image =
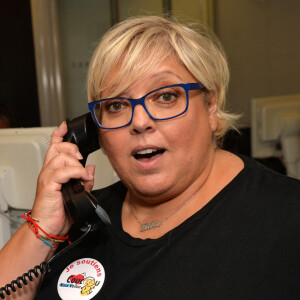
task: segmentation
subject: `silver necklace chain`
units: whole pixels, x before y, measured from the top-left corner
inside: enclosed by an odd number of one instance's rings
[[[136,215],[135,210],[133,206],[131,198],[130,199],[130,208],[133,215],[140,226],[140,232],[146,231],[149,230],[162,226],[167,220],[173,216],[186,205],[191,201],[198,192],[201,189],[198,189],[193,195],[182,204],[168,216],[166,218],[159,222],[158,221],[154,221],[149,223],[142,223],[138,218]]]

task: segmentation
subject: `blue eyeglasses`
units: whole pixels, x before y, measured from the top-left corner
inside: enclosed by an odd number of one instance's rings
[[[103,129],[118,129],[127,126],[132,122],[135,106],[139,104],[143,107],[152,120],[166,120],[178,117],[187,111],[189,104],[189,90],[202,90],[206,88],[200,83],[182,83],[184,84],[179,84],[167,86],[154,90],[139,99],[132,99],[120,97],[97,100],[88,104],[90,110],[98,126]]]

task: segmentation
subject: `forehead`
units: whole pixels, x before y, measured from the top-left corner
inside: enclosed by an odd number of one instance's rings
[[[101,93],[101,98],[108,98],[118,96],[121,94],[125,94],[130,96],[137,90],[144,90],[145,93],[157,88],[168,85],[191,82],[195,82],[196,80],[177,57],[173,54],[154,64],[151,67],[141,71],[137,70],[133,70],[133,74],[128,77],[124,77],[120,76],[120,69],[118,68],[112,73],[109,79],[106,84],[107,88]]]

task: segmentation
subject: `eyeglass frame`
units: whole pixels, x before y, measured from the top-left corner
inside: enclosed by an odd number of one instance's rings
[[[135,106],[139,104],[143,107],[150,118],[156,121],[167,120],[175,118],[185,113],[187,110],[189,106],[189,91],[192,90],[204,90],[205,86],[201,83],[184,83],[180,84],[177,84],[165,86],[151,91],[145,95],[140,98],[136,99],[127,98],[123,97],[116,97],[96,100],[92,102],[88,103],[88,105],[90,112],[91,112],[95,122],[99,128],[104,129],[110,130],[111,129],[117,129],[125,127],[131,124],[133,119]],[[187,103],[186,102],[186,107],[183,112],[180,113],[174,116],[166,118],[157,118],[153,117],[147,109],[145,102],[146,97],[150,94],[165,88],[170,88],[172,87],[181,87],[185,90]],[[97,119],[95,113],[94,109],[95,105],[104,101],[110,100],[114,100],[115,99],[126,100],[130,102],[132,109],[132,114],[130,119],[129,122],[124,125],[116,127],[105,127],[101,125],[100,124]]]

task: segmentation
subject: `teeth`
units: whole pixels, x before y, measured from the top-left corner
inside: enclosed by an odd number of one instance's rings
[[[157,151],[157,149],[147,149],[139,151],[136,153],[140,155],[146,154],[150,154]]]

